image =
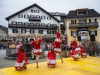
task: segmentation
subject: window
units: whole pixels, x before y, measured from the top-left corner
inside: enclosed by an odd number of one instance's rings
[[[25,22],[24,25],[29,25],[29,23],[27,22]]]
[[[40,18],[40,16],[38,15],[36,15],[36,18]]]
[[[18,15],[19,18],[23,18],[23,15]]]
[[[34,23],[30,23],[30,25],[34,25]]]
[[[22,22],[18,22],[19,25],[22,25],[24,23]]]
[[[29,16],[30,15],[26,14],[25,13],[24,18],[28,19],[26,18],[29,18]]]
[[[39,30],[39,34],[43,34],[43,30]]]
[[[12,24],[17,24],[17,22],[15,21],[13,21]]]
[[[39,13],[39,10],[37,10],[31,9],[31,12],[34,13]]]
[[[64,35],[64,31],[60,31],[62,32],[60,33]]]
[[[30,30],[30,34],[34,34],[34,30]]]
[[[97,19],[89,19],[89,23],[96,22],[97,22]]]
[[[54,30],[53,29],[52,34],[56,34],[56,31]]]
[[[77,31],[71,31],[71,36],[76,37],[77,35]]]
[[[71,20],[72,25],[74,23],[76,23],[76,20]]]
[[[45,16],[41,16],[41,19],[44,20],[45,20],[46,17]]]
[[[86,20],[79,20],[79,23],[86,23]]]
[[[40,23],[37,23],[34,25],[39,26],[40,26]]]
[[[47,17],[48,20],[51,20],[51,17]]]
[[[22,28],[21,33],[26,33],[26,31],[27,30],[23,29]]]
[[[47,30],[47,34],[51,34],[51,31],[49,30]]]
[[[18,33],[18,30],[16,29],[12,29],[12,33]]]
[[[46,24],[45,23],[41,23],[41,26],[46,26]]]
[[[34,15],[30,15],[30,18],[34,18]]]
[[[49,23],[46,25],[51,26],[51,24]]]
[[[90,32],[89,30],[89,35],[96,35],[97,37],[97,30],[91,30]]]

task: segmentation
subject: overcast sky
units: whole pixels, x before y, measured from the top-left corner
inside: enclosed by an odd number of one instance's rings
[[[31,5],[35,3],[42,7],[44,9],[49,12],[59,12],[66,13],[66,14],[70,11],[68,10],[73,10],[81,8],[85,8],[94,9],[98,12],[100,13],[100,6],[99,8],[100,4],[100,0],[0,0],[0,25],[2,25],[8,27],[8,22],[4,19],[7,17],[11,15],[12,14],[13,14],[18,11]]]

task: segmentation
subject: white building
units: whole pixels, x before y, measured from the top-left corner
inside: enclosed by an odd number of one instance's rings
[[[66,14],[65,13],[53,12],[48,12],[42,8],[38,5],[36,4],[34,4],[21,10],[7,17],[6,19],[8,22],[8,33],[11,38],[13,39],[11,40],[19,40],[20,38],[20,41],[23,37],[23,39],[28,38],[33,38],[35,33],[38,33],[40,37],[41,36],[45,37],[48,36],[54,36],[53,34],[57,33],[56,32],[57,27],[60,25],[61,25],[62,33],[64,34],[65,27],[64,26],[64,19],[66,16]]]
[[[8,34],[8,28],[1,25],[0,26],[0,40],[5,40],[9,37],[7,36]]]

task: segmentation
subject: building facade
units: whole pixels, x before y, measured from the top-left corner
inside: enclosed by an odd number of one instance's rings
[[[83,8],[85,9],[78,9],[70,11],[69,12],[67,15],[66,20],[66,30],[67,28],[66,32],[68,35],[68,45],[72,39],[73,41],[73,38],[76,38],[78,41],[79,44],[82,40],[96,41],[100,42],[100,14],[96,11],[93,9]]]
[[[8,22],[8,33],[10,38],[15,41],[20,40],[32,38],[34,37],[34,34],[38,34],[40,36],[45,37],[43,38],[55,37],[56,30],[59,25],[61,26],[62,33],[64,36],[65,29],[64,20],[63,20],[66,16],[66,14],[65,13],[53,12],[48,12],[38,5],[36,4],[34,4],[21,10],[7,17],[6,19]]]
[[[0,40],[7,40],[8,38],[8,28],[1,25],[0,26]]]

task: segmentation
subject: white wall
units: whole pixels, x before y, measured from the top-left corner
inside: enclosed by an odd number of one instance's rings
[[[32,7],[34,8],[31,8],[19,14],[24,15],[26,14],[31,15],[38,15],[42,16],[42,15],[47,17],[50,16],[38,8],[36,7]],[[10,25],[12,21],[23,22],[29,22],[29,19],[25,19],[23,16],[23,18],[19,18],[17,14],[16,16],[12,17],[9,21],[9,23]],[[41,23],[46,23],[46,24],[50,23],[53,24],[57,24],[58,26],[58,23],[55,19],[51,18],[51,20],[47,20],[47,18],[44,20],[41,19]],[[31,9],[39,10],[39,13],[33,13],[32,14]],[[29,23],[33,23],[35,22],[31,22]]]
[[[59,20],[61,20],[61,17],[59,16],[53,16]]]

